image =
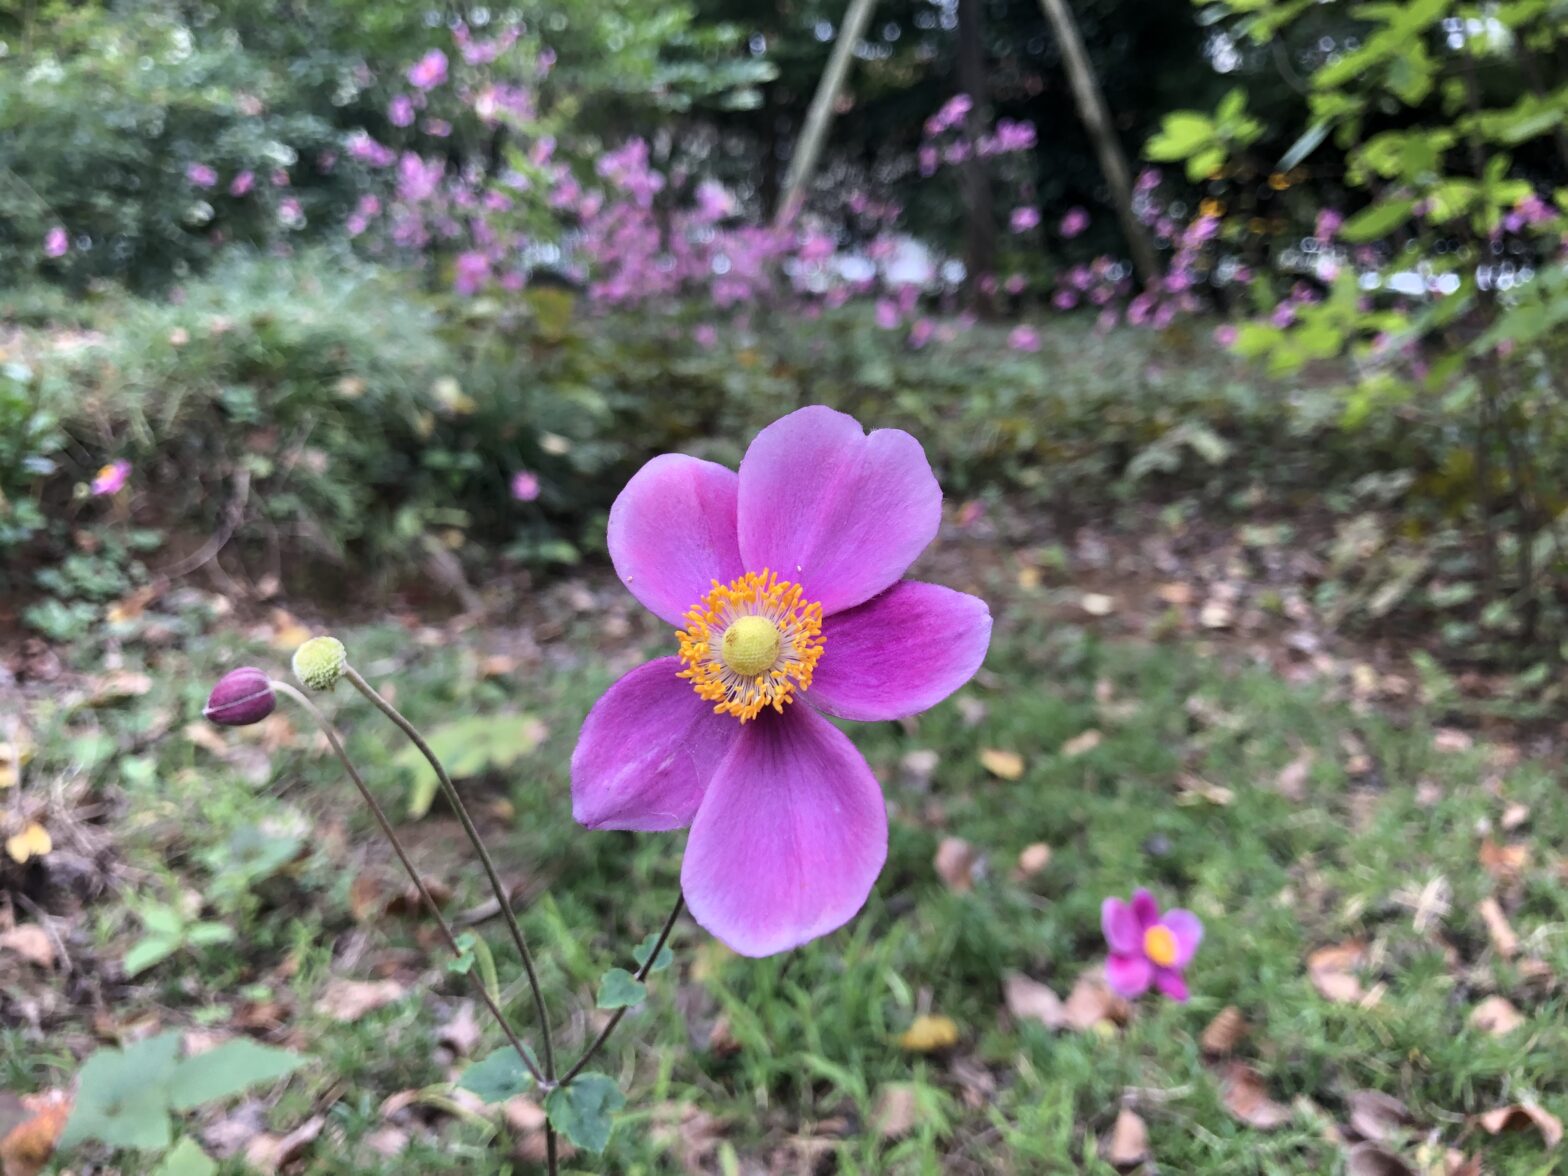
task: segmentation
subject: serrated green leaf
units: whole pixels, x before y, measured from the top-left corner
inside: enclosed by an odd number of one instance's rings
[[[95,1140],[114,1148],[143,1149],[166,1149],[171,1139],[168,1088],[180,1042],[180,1034],[172,1032],[154,1036],[123,1050],[112,1048],[98,1050],[82,1065],[74,1108],[57,1144],[61,1152],[86,1140]]]
[[[525,1092],[532,1087],[532,1078],[516,1051],[510,1045],[494,1051],[465,1070],[457,1084],[458,1088],[474,1094],[488,1104],[498,1103]]]
[[[258,1084],[274,1081],[292,1072],[305,1062],[305,1057],[291,1051],[263,1045],[246,1038],[239,1038],[178,1062],[169,1084],[169,1103],[173,1109],[181,1111],[232,1096]]]
[[[207,1155],[191,1137],[187,1136],[177,1142],[154,1171],[152,1176],[214,1176],[219,1170],[218,1164]]]
[[[647,994],[646,986],[625,969],[613,967],[603,975],[600,982],[596,1006],[602,1010],[610,1010],[633,1006],[644,1000]]]
[[[552,1090],[546,1100],[546,1110],[550,1123],[578,1148],[597,1154],[606,1148],[613,1125],[614,1114],[625,1105],[625,1098],[612,1079],[603,1074],[588,1072],[579,1075],[570,1085]]]
[[[640,968],[647,966],[649,957],[660,937],[660,933],[652,933],[633,949],[633,956]],[[650,974],[666,970],[673,962],[673,953],[667,944],[660,948],[658,956],[647,970]]]

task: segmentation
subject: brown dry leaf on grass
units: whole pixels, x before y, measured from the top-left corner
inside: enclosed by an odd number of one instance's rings
[[[1060,1030],[1068,1025],[1064,1004],[1051,988],[1018,972],[1009,972],[1003,977],[1004,1001],[1009,1012],[1016,1020],[1034,1020],[1053,1030]]]
[[[1023,881],[1041,872],[1049,865],[1052,855],[1051,847],[1042,841],[1026,846],[1019,854],[1012,877],[1016,881]]]
[[[1488,897],[1478,904],[1477,911],[1486,926],[1489,937],[1497,953],[1505,959],[1513,959],[1519,952],[1519,941],[1499,903],[1494,897]]]
[[[1011,781],[1019,779],[1025,770],[1025,761],[1019,753],[1007,750],[990,748],[982,748],[979,753],[979,761],[987,771],[1001,779]]]
[[[886,1140],[899,1138],[909,1133],[918,1121],[918,1090],[914,1083],[887,1083],[880,1089],[872,1114],[872,1125],[878,1136]]]
[[[1231,1054],[1248,1033],[1248,1026],[1240,1010],[1235,1006],[1227,1006],[1218,1013],[1200,1035],[1200,1046],[1204,1053],[1211,1056],[1221,1056]]]
[[[1350,1148],[1346,1155],[1346,1176],[1419,1176],[1416,1169],[1391,1150],[1376,1142],[1362,1142]]]
[[[1500,844],[1489,837],[1483,839],[1478,852],[1478,858],[1481,865],[1498,882],[1511,882],[1517,880],[1529,864],[1530,854],[1528,846],[1520,844]]]
[[[21,924],[0,934],[0,950],[14,954],[26,961],[44,969],[53,968],[55,961],[55,950],[53,942],[47,932],[38,924]]]
[[[357,1021],[369,1012],[402,999],[409,990],[395,980],[359,981],[332,978],[327,984],[315,1007],[317,1012],[334,1020],[345,1023]]]
[[[1308,977],[1313,985],[1324,998],[1337,1003],[1358,1003],[1367,996],[1355,971],[1365,960],[1366,952],[1365,945],[1358,940],[1316,949],[1307,958]]]
[[[36,1176],[50,1160],[56,1143],[71,1112],[73,1100],[65,1090],[50,1091],[19,1096],[0,1091],[0,1176]]]
[[[270,1175],[299,1159],[319,1137],[325,1125],[325,1116],[317,1115],[308,1119],[293,1131],[281,1136],[265,1133],[259,1134],[247,1143],[244,1150],[245,1161],[251,1167]]]
[[[960,1035],[957,1024],[949,1017],[936,1014],[923,1014],[916,1017],[909,1027],[899,1038],[899,1044],[908,1051],[927,1053],[949,1048],[957,1044]]]
[[[1061,755],[1068,758],[1078,757],[1095,749],[1103,742],[1103,735],[1099,730],[1091,728],[1068,740],[1063,744],[1060,750]]]
[[[437,1031],[437,1042],[449,1048],[457,1057],[465,1057],[471,1054],[482,1038],[483,1028],[476,1015],[476,1007],[474,1001],[464,1001],[450,1020]]]
[[[1414,1122],[1405,1104],[1393,1096],[1375,1090],[1356,1090],[1349,1095],[1347,1101],[1350,1128],[1363,1139],[1382,1143],[1405,1132]]]
[[[1281,770],[1275,780],[1275,790],[1290,801],[1300,802],[1306,798],[1306,783],[1315,758],[1312,750],[1305,750],[1297,756]]]
[[[1119,1169],[1130,1169],[1143,1163],[1150,1157],[1147,1128],[1142,1118],[1129,1108],[1121,1108],[1109,1135],[1104,1142],[1102,1153],[1107,1163]]]
[[[977,876],[982,866],[982,857],[969,842],[957,837],[945,837],[940,841],[934,860],[934,868],[948,889],[956,893],[966,893],[972,890]]]
[[[5,846],[7,855],[18,864],[24,864],[30,860],[46,856],[53,850],[53,840],[43,825],[35,820],[27,824],[17,833],[6,839]]]
[[[1102,972],[1097,968],[1081,974],[1063,1006],[1067,1027],[1080,1031],[1087,1031],[1095,1028],[1103,1022],[1111,1024],[1125,1024],[1130,1015],[1130,1006],[1127,1001],[1113,993],[1106,984]]]
[[[1492,996],[1483,1001],[1473,1009],[1468,1019],[1471,1026],[1494,1036],[1505,1036],[1526,1023],[1526,1019],[1512,1003],[1502,996]]]
[[[1275,1130],[1287,1123],[1293,1117],[1290,1108],[1271,1099],[1263,1079],[1250,1065],[1241,1061],[1233,1061],[1222,1072],[1222,1098],[1227,1111],[1240,1121],[1259,1130],[1268,1131]]]
[[[1478,1123],[1488,1134],[1497,1135],[1505,1132],[1537,1129],[1548,1148],[1556,1148],[1563,1138],[1564,1130],[1562,1122],[1555,1116],[1533,1103],[1511,1105],[1495,1109],[1479,1116]]]

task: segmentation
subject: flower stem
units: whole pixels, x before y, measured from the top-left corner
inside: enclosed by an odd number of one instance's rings
[[[459,794],[440,760],[414,725],[364,679],[352,665],[344,665],[343,673],[353,686],[405,733],[435,771],[443,793],[456,814],[484,869],[521,959],[531,988],[541,1033],[545,1074],[552,1082],[555,1076],[554,1053],[549,1018],[542,990],[531,954],[511,904],[509,894],[500,879],[490,856]]]
[[[413,882],[430,914],[437,924],[448,947],[455,957],[461,958],[463,953],[450,926],[421,876],[412,863],[385,813],[349,757],[334,726],[306,695],[284,682],[274,681],[270,684],[276,692],[289,696],[306,709],[317,723],[379,825],[381,831],[393,848],[403,868]],[[473,968],[468,974],[476,991],[535,1081],[543,1085],[546,1079]]]
[[[559,1081],[559,1086],[566,1086],[581,1072],[604,1045],[627,1011],[626,1006],[616,1010],[595,1039],[576,1062],[566,1072]],[[683,895],[678,893],[675,902],[649,955],[636,972],[635,979],[640,982],[645,981],[666,943],[683,908]]]

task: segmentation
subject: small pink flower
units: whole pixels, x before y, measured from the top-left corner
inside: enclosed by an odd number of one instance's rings
[[[1333,239],[1342,225],[1344,219],[1341,213],[1333,209],[1323,209],[1317,215],[1314,228],[1314,236],[1321,241],[1328,241]]]
[[[1008,346],[1015,351],[1032,353],[1040,350],[1041,341],[1038,333],[1033,327],[1021,324],[1013,328],[1008,337]]]
[[[891,299],[884,298],[878,300],[875,307],[875,321],[878,327],[885,330],[894,330],[900,325],[900,316],[897,304]]]
[[[1203,926],[1198,917],[1188,910],[1174,909],[1162,915],[1150,891],[1140,888],[1133,895],[1130,903],[1111,896],[1102,902],[1102,930],[1110,950],[1105,969],[1107,983],[1114,992],[1127,999],[1136,999],[1153,986],[1176,1002],[1186,1002],[1189,994],[1183,974],[1203,938]]]
[[[922,317],[913,324],[908,337],[908,344],[915,349],[920,349],[930,342],[936,331],[936,325],[930,319]]]
[[[708,323],[702,323],[693,328],[692,335],[693,340],[704,350],[710,350],[717,345],[719,337],[716,327]]]
[[[202,163],[194,162],[187,165],[185,175],[188,181],[194,186],[205,189],[213,187],[217,183],[218,177],[217,172],[211,167]]]
[[[1215,342],[1222,347],[1229,348],[1234,344],[1238,336],[1238,328],[1233,324],[1225,323],[1216,328],[1213,334]]]
[[[1040,223],[1041,218],[1038,207],[1032,206],[1021,206],[1013,209],[1010,218],[1010,228],[1013,233],[1022,233],[1036,228]]]
[[[111,462],[100,469],[91,484],[90,490],[93,496],[104,496],[116,494],[126,485],[132,468],[129,462],[123,459]]]
[[[232,179],[228,189],[229,194],[234,197],[243,197],[252,189],[255,179],[254,173],[249,170],[244,170],[235,175]]]
[[[388,107],[387,116],[390,123],[395,126],[405,128],[413,124],[416,116],[413,100],[407,95],[400,94],[393,97]]]
[[[407,72],[407,78],[410,84],[421,90],[430,90],[442,84],[447,79],[448,59],[441,49],[431,49],[414,65]]]
[[[678,453],[656,456],[631,478],[609,513],[608,548],[617,574],[628,590],[659,619],[679,629],[676,654],[646,663],[614,683],[586,717],[571,759],[573,816],[588,828],[657,831],[690,827],[680,876],[685,899],[696,921],[738,953],[757,958],[788,950],[841,927],[861,909],[887,858],[887,803],[872,771],[846,735],[824,716],[876,723],[919,714],[949,696],[976,673],[988,648],[992,620],[984,600],[948,588],[902,578],[942,525],[941,490],[917,439],[897,429],[866,432],[852,416],[814,405],[777,419],[753,439],[737,471]]]
[[[1088,228],[1090,221],[1089,214],[1081,207],[1074,206],[1065,214],[1059,226],[1059,232],[1065,238],[1070,239],[1079,235]]]
[[[1065,311],[1073,309],[1078,304],[1078,294],[1070,288],[1057,289],[1052,298],[1052,303],[1057,309]]]
[[[531,471],[519,470],[513,476],[511,482],[511,494],[514,500],[521,502],[534,502],[540,495],[540,482],[538,476]]]
[[[43,251],[45,256],[52,259],[62,257],[69,249],[70,244],[68,234],[63,226],[56,225],[49,229],[45,237]]]

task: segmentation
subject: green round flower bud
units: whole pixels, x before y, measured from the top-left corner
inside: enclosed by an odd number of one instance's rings
[[[312,691],[330,691],[342,675],[347,659],[346,649],[340,641],[330,636],[318,636],[303,643],[295,652],[292,662],[293,672],[302,684]]]

